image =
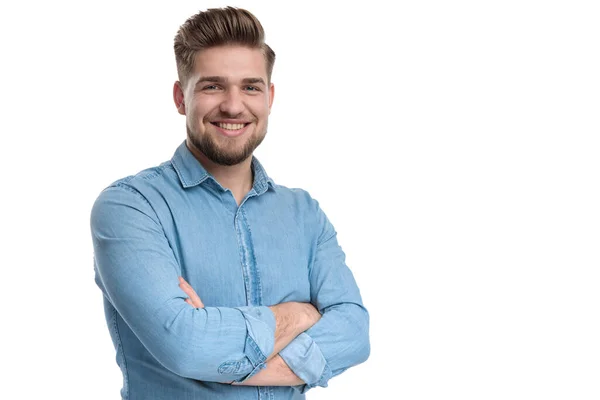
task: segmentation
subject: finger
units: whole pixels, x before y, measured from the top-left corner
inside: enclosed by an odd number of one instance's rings
[[[179,285],[182,290],[187,294],[192,302],[192,305],[199,308],[203,308],[205,306],[204,305],[200,298],[192,287],[181,277],[180,278],[180,283]]]
[[[189,285],[184,283],[180,283],[179,286],[188,296],[195,292],[191,286]]]
[[[187,291],[190,291],[195,293],[194,289],[188,284],[186,280],[180,277],[180,281],[179,286],[183,289]]]
[[[193,296],[190,296],[190,298],[192,302],[193,305],[198,308],[204,308],[204,305],[198,295],[194,294]]]
[[[202,304],[202,301],[192,287],[188,285],[181,284],[180,287],[189,297],[198,307],[199,305],[197,304]]]
[[[200,299],[193,291],[193,288],[191,291],[187,291],[182,286],[182,290],[189,296],[185,301],[194,307],[199,308],[204,308],[204,305]]]
[[[180,287],[182,285],[189,286],[191,287],[187,281],[181,277],[179,279],[179,283]]]
[[[190,295],[191,293],[195,293],[194,289],[181,277],[179,277],[179,287],[186,292],[186,294]]]

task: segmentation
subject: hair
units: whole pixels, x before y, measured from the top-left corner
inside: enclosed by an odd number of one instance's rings
[[[194,69],[195,56],[201,50],[224,45],[238,45],[262,50],[265,57],[268,82],[270,82],[275,59],[275,53],[264,41],[264,30],[259,20],[250,12],[241,8],[228,7],[224,8],[214,8],[202,11],[192,16],[179,28],[174,41],[174,48],[179,80],[184,84]]]

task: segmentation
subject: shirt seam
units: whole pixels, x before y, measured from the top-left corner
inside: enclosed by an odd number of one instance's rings
[[[325,239],[321,241],[317,241],[317,248],[321,247],[323,245],[329,241],[336,236],[337,233],[334,231],[332,234]]]
[[[154,179],[159,176],[163,175],[165,169],[173,169],[172,165],[168,163],[163,163],[163,164],[146,169],[139,172],[135,174],[118,180],[112,183],[109,187],[119,186],[123,184],[128,184],[137,180],[145,181],[149,181]]]
[[[165,231],[157,212],[151,203],[138,189],[127,183],[123,182],[122,183],[118,183],[113,187],[122,189],[128,191],[134,194],[148,205],[152,211],[154,215],[153,216],[158,225],[160,226],[164,233]],[[170,248],[171,246],[170,242],[169,244]]]
[[[146,173],[141,173],[137,176],[138,178],[143,180],[148,181],[157,177],[163,174],[164,170],[170,167],[169,164],[164,164],[162,165],[156,166]]]
[[[121,337],[117,319],[118,317],[117,309],[113,309],[113,323],[115,331],[115,335],[117,339],[117,347],[121,349],[121,354],[122,354],[124,370],[123,370],[125,390],[125,398],[127,399],[129,398],[130,388],[129,376],[127,364],[127,361],[123,344]]]

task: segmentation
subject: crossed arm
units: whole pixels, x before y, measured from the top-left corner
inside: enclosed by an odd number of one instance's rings
[[[243,382],[234,384],[250,386],[294,386],[306,384],[289,367],[278,353],[298,335],[305,330],[313,326],[321,317],[320,313],[310,304],[304,303],[289,302],[276,305],[269,307],[274,313],[276,322],[275,341],[274,350],[267,359],[266,367],[256,374]],[[183,277],[179,277],[179,287],[189,296],[185,301],[193,307],[198,308],[204,308],[204,305],[200,298],[193,288],[187,283]]]

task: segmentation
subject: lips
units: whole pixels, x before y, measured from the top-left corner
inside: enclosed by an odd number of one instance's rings
[[[247,128],[251,123],[243,123],[221,122],[211,122],[212,125],[216,127],[218,132],[225,136],[230,137],[236,137],[241,135],[246,132]]]

